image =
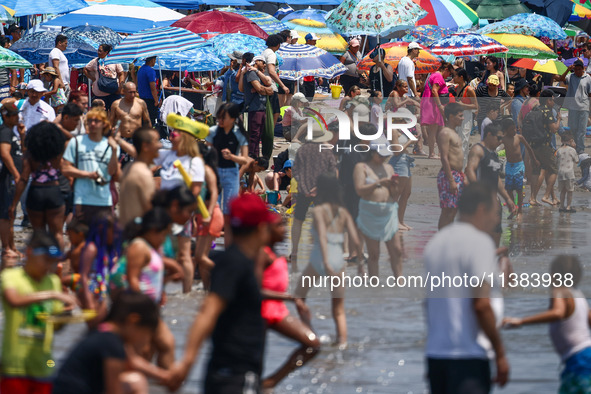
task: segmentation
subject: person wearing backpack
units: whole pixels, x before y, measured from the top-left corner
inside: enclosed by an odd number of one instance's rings
[[[553,93],[551,90],[544,90],[540,96],[540,105],[534,108],[524,117],[522,131],[523,136],[532,148],[535,156],[540,165],[532,168],[533,177],[539,177],[532,188],[530,199],[530,205],[538,205],[537,198],[538,193],[544,180],[546,181],[546,191],[544,196],[541,201],[553,205],[558,205],[559,203],[554,194],[554,185],[556,181],[557,173],[557,165],[553,149],[551,145],[552,137],[558,130],[559,120],[554,117],[552,110],[555,104]]]
[[[578,59],[560,76],[559,80],[564,81],[567,86],[567,93],[564,102],[564,107],[569,109],[568,121],[568,125],[575,139],[577,155],[583,153],[585,149],[585,136],[588,118],[591,92],[591,76],[585,72],[584,64],[582,60]],[[574,73],[567,75],[570,71],[574,71]]]
[[[105,59],[112,49],[110,45],[106,44],[102,44],[98,46],[97,54],[97,58],[93,59],[84,67],[83,71],[85,76],[92,81],[92,95],[97,98],[104,100],[106,110],[109,111],[113,102],[121,98],[120,91],[125,81],[125,74],[121,64],[105,64]]]

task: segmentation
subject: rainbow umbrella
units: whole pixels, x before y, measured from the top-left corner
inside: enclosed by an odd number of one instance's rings
[[[445,56],[452,55],[457,57],[483,55],[507,52],[508,48],[497,41],[489,37],[474,33],[458,33],[438,41],[429,48],[436,55]]]
[[[547,37],[551,39],[566,39],[567,35],[560,26],[553,20],[543,15],[523,13],[514,15],[500,22],[487,25],[478,31],[480,34],[497,33],[504,33],[529,35],[539,37]]]
[[[326,18],[329,12],[325,11],[316,9],[309,7],[307,9],[295,11],[290,13],[283,18],[281,22],[286,22],[290,21],[302,25],[313,27],[326,27]]]
[[[297,30],[299,37],[298,44],[306,44],[305,36],[309,33],[314,33],[320,37],[316,44],[317,47],[336,55],[342,55],[347,49],[347,44],[341,35],[335,33],[327,27],[311,27],[306,25],[302,25],[295,22],[301,20],[293,20],[289,22],[285,22],[285,25],[291,30]]]
[[[528,59],[524,58],[519,60],[511,65],[514,67],[528,69],[539,72],[542,72],[552,74],[557,74],[561,75],[567,70],[567,66],[563,63],[556,60],[540,60]]]
[[[408,34],[401,39],[406,42],[410,42],[417,41],[425,45],[430,45],[437,41],[447,37],[453,34],[453,30],[447,28],[431,25],[419,25],[410,30]]]
[[[504,53],[507,57],[524,58],[549,59],[557,58],[557,55],[547,46],[538,39],[532,36],[513,34],[485,34],[489,37],[500,43],[508,48],[508,52]]]
[[[422,45],[415,63],[415,73],[420,74],[424,74],[434,72],[439,68],[441,61],[425,47]],[[385,51],[385,62],[391,65],[395,71],[401,58],[408,54],[408,47],[409,43],[405,42],[393,42],[380,45]],[[371,58],[372,51],[366,55],[358,65],[358,70],[367,71],[375,64]]]
[[[591,18],[591,9],[587,8],[586,7],[581,5],[574,1],[573,2],[573,13],[569,19],[569,21],[573,22],[574,21],[578,21],[582,19],[587,19]]]
[[[466,29],[478,24],[479,20],[477,13],[461,0],[412,0],[429,13],[417,22],[417,25],[434,25],[447,28],[456,29],[461,28]]]
[[[220,8],[219,11],[223,11],[227,12],[234,13],[244,16],[254,22],[265,31],[269,35],[278,33],[288,28],[279,20],[270,15],[263,12],[251,10],[235,9],[231,7],[227,7],[225,8]]]

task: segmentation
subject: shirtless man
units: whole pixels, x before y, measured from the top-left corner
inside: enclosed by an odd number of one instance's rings
[[[462,123],[464,119],[463,107],[457,103],[450,103],[445,108],[444,113],[446,120],[445,127],[437,134],[437,142],[440,152],[442,167],[437,177],[437,183],[442,211],[439,219],[438,228],[440,230],[447,225],[453,222],[457,212],[458,204],[464,185],[465,177],[462,171],[463,167],[463,157],[462,142],[456,130]]]
[[[524,145],[533,161],[535,166],[539,168],[539,163],[535,156],[532,148],[521,134],[516,134],[516,128],[515,124],[511,118],[502,119],[501,125],[504,135],[502,142],[504,146],[506,154],[505,183],[505,191],[509,194],[511,201],[514,201],[513,191],[517,192],[518,200],[517,220],[521,219],[523,199],[523,185],[525,170],[525,166],[521,152],[520,143]],[[509,220],[513,215],[512,213]]]
[[[135,130],[143,126],[152,127],[148,110],[145,102],[141,99],[137,97],[137,89],[135,84],[131,82],[127,82],[123,87],[123,98],[117,100],[112,104],[110,114],[110,122],[113,127],[119,121],[121,122],[117,131],[125,143],[132,144],[131,139]],[[127,144],[120,144],[122,149],[120,158],[122,167],[132,161],[136,152],[126,149]]]

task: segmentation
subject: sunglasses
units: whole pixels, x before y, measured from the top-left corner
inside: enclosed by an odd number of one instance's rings
[[[54,258],[62,258],[63,254],[60,249],[56,246],[50,246],[48,247],[42,247],[36,248],[32,250],[33,255],[39,256],[46,255],[49,257]]]

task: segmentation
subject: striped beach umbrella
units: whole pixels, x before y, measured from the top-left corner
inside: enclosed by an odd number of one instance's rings
[[[441,60],[434,56],[429,50],[429,49],[421,45],[421,48],[415,62],[415,74],[424,74],[437,71],[441,62]],[[384,59],[385,63],[390,64],[395,71],[399,62],[408,52],[408,42],[390,42],[379,46],[384,49],[386,54]],[[371,50],[358,65],[358,69],[362,71],[369,71],[371,67],[375,64],[371,58],[371,54],[375,51]]]
[[[205,46],[177,53],[166,53],[158,57],[157,67],[163,70],[178,71],[200,72],[205,71],[215,71],[220,70],[224,67],[224,63],[218,58],[211,45],[205,45]],[[134,65],[139,66],[144,65],[145,59],[140,59]]]
[[[283,63],[279,70],[279,76],[284,79],[293,80],[298,80],[305,76],[323,77],[329,79],[342,74],[347,70],[343,64],[332,55],[322,49],[314,46],[303,44],[289,44],[282,45],[276,53],[283,58]]]
[[[461,0],[413,0],[429,14],[417,22],[417,25],[433,25],[453,29],[466,29],[478,24],[479,20],[477,13]]]
[[[7,68],[12,69],[31,68],[34,66],[22,57],[13,51],[5,48],[0,48],[0,69],[5,69]]]
[[[131,35],[123,39],[119,45],[114,48],[105,60],[106,64],[125,63],[130,63],[139,58],[146,58],[172,52],[180,52],[196,48],[206,44],[206,40],[199,36],[185,29],[173,27],[160,27],[162,28],[147,29]]]
[[[436,55],[445,56],[452,55],[458,57],[482,55],[486,55],[496,53],[504,53],[509,49],[494,39],[486,36],[474,33],[458,33],[438,41],[429,48]]]
[[[235,13],[244,16],[254,22],[269,35],[278,33],[284,30],[289,29],[281,21],[266,13],[258,11],[238,9],[228,7],[226,8],[221,8],[218,10],[226,12]]]

